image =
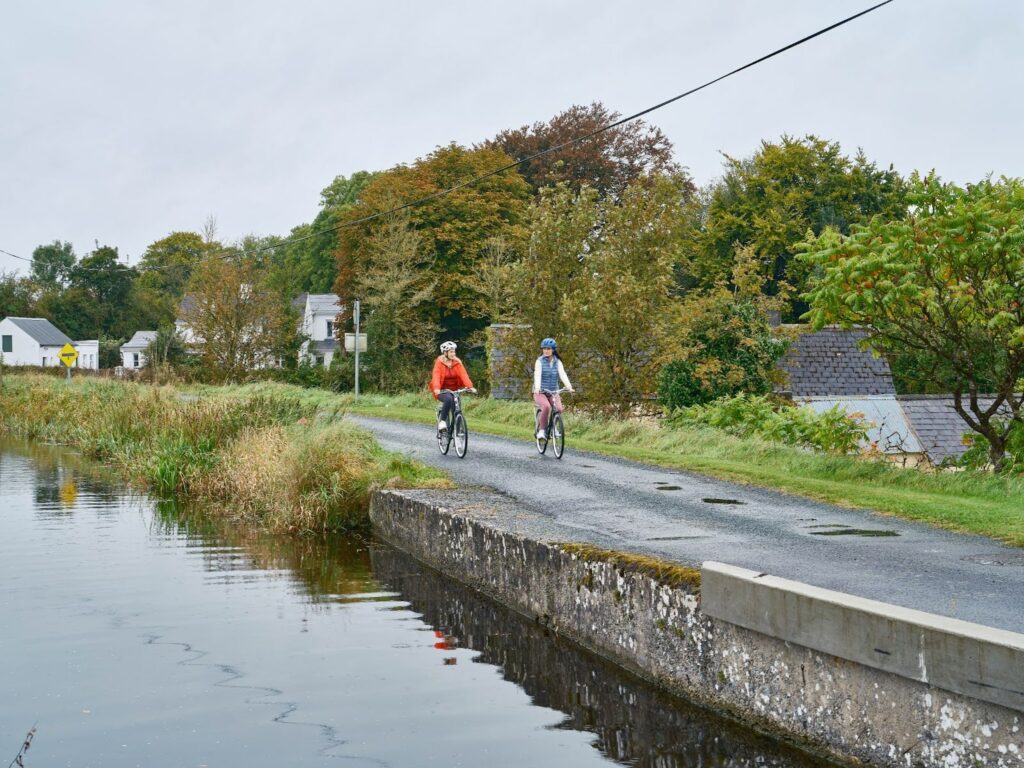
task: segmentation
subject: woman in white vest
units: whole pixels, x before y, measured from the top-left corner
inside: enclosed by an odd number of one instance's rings
[[[545,438],[545,427],[548,423],[552,406],[560,413],[564,410],[560,396],[557,392],[560,383],[570,392],[574,391],[565,371],[563,364],[558,354],[555,339],[548,337],[541,342],[541,356],[536,360],[534,370],[533,393],[534,402],[541,411],[537,439]],[[556,393],[550,395],[544,392]]]

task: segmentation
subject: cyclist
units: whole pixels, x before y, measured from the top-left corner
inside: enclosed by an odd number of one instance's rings
[[[437,426],[439,431],[447,430],[447,418],[453,406],[455,396],[450,392],[442,392],[442,390],[456,390],[464,387],[475,394],[476,390],[462,363],[456,356],[457,344],[452,341],[445,341],[440,346],[441,353],[434,364],[430,386],[434,397],[442,403],[442,407]]]
[[[542,393],[542,389],[552,393],[559,389],[560,381],[569,392],[574,391],[565,371],[563,364],[558,354],[556,341],[549,337],[542,340],[541,345],[541,356],[536,360],[534,368],[533,397],[535,403],[541,411],[538,431],[536,437],[542,440],[545,436],[545,429],[550,417],[550,410],[553,405],[558,413],[563,413],[563,408],[560,395],[554,394],[549,396]]]

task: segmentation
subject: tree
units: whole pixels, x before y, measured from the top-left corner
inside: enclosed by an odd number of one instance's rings
[[[785,281],[801,292],[806,288],[806,274],[803,262],[793,262],[799,244],[810,229],[816,236],[829,227],[846,235],[853,224],[865,222],[878,213],[884,220],[905,214],[904,181],[892,168],[880,170],[859,151],[852,160],[843,154],[839,145],[810,135],[800,140],[784,135],[778,143],[765,141],[752,157],[742,160],[725,155],[725,175],[705,194],[706,208],[694,213],[686,248],[689,259],[690,282],[707,287],[729,277],[733,268],[736,245],[751,246],[761,261],[768,292],[777,293]],[[798,302],[785,313],[793,319],[807,308]]]
[[[32,256],[31,274],[32,280],[45,290],[54,290],[66,285],[76,260],[75,254],[71,243],[56,240],[48,245],[41,245],[34,249]]]
[[[214,381],[236,381],[244,378],[248,371],[258,368],[271,367],[297,351],[297,321],[281,298],[266,286],[257,270],[250,262],[211,256],[202,261],[194,270],[187,286],[188,299],[182,306],[182,319],[188,331],[187,344],[195,352],[206,375]]]
[[[20,277],[15,273],[0,271],[0,319],[10,316],[26,316],[31,312],[32,300],[32,292],[30,284],[25,279]]]
[[[493,237],[503,237],[512,244],[523,238],[530,191],[524,180],[513,169],[408,209],[410,226],[420,235],[422,253],[431,257],[426,266],[436,287],[430,309],[432,324],[441,326],[447,335],[463,338],[486,325],[486,299],[475,286],[472,274]],[[359,274],[372,268],[373,253],[364,247],[381,229],[389,226],[383,218],[354,222],[455,186],[507,164],[508,157],[494,149],[467,149],[454,143],[439,149],[409,166],[399,166],[375,177],[363,190],[357,203],[343,211],[338,222],[354,224],[339,231],[338,273],[334,288],[346,306],[351,306]]]
[[[575,192],[586,186],[597,191],[600,197],[621,195],[629,185],[639,178],[656,174],[677,174],[681,170],[673,159],[672,144],[660,129],[641,120],[635,120],[578,143],[533,159],[520,166],[520,173],[535,190],[566,182]],[[550,120],[503,131],[482,146],[498,150],[516,160],[522,160],[539,152],[589,134],[619,119],[620,113],[608,110],[600,101],[586,106],[575,105]]]
[[[737,249],[736,263],[730,280],[722,280],[709,289],[691,291],[680,300],[679,319],[673,331],[674,342],[678,348],[672,361],[660,371],[658,391],[659,400],[669,410],[707,403],[718,398],[740,393],[767,394],[782,375],[775,365],[785,351],[787,343],[780,330],[771,326],[768,313],[779,310],[786,298],[765,296],[757,257],[750,247]]]
[[[844,237],[831,229],[809,241],[805,262],[814,273],[807,297],[812,310],[807,314],[817,328],[828,322],[867,327],[873,348],[889,354],[914,353],[928,360],[933,377],[949,383],[956,410],[968,426],[987,440],[992,464],[998,471],[1006,465],[1007,438],[1024,417],[1024,397],[1020,393],[1024,364],[1024,183],[1019,179],[988,180],[964,187],[943,183],[934,174],[923,178],[915,174],[910,181],[907,197],[911,207],[908,216],[890,222],[878,217]],[[991,387],[994,400],[985,406],[980,397]]]
[[[291,230],[288,239],[297,238],[297,242],[289,243],[273,250],[269,266],[269,281],[282,293],[293,296],[303,292],[326,293],[333,290],[337,275],[338,233],[335,229],[343,213],[359,202],[363,190],[378,174],[365,171],[359,171],[348,177],[340,175],[321,191],[320,208],[312,223],[299,225]]]
[[[181,364],[186,360],[186,349],[179,336],[174,325],[167,325],[158,329],[154,338],[145,349],[146,367],[164,367]]]
[[[84,308],[92,326],[84,336],[97,339],[101,336],[128,337],[137,329],[130,327],[135,324],[127,311],[130,305],[129,298],[136,272],[120,262],[117,248],[97,245],[94,251],[82,259],[71,271],[69,289],[62,298],[64,302],[78,305],[89,304]]]
[[[527,371],[537,353],[537,342],[544,336],[555,336],[582,394],[592,403],[624,413],[655,388],[656,372],[670,356],[677,303],[672,291],[680,220],[685,202],[686,181],[680,178],[658,177],[641,179],[627,189],[619,200],[598,199],[596,191],[585,188],[577,195],[566,184],[541,197],[533,212],[529,250],[522,264],[516,299],[520,312],[517,324],[531,326],[508,334],[514,353],[511,364]]]
[[[434,284],[421,249],[421,238],[411,225],[409,211],[389,215],[366,244],[370,259],[370,268],[358,275],[356,286],[365,310],[368,350],[365,356],[365,380],[369,386],[383,392],[397,392],[422,386],[426,376],[425,360],[429,360],[437,328],[431,323],[427,309],[433,294]]]

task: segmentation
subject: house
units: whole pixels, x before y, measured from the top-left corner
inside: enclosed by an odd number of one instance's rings
[[[789,378],[787,389],[778,393],[791,397],[797,403],[821,412],[837,406],[849,415],[862,418],[867,426],[867,447],[872,446],[890,458],[911,465],[923,462],[936,466],[952,463],[959,459],[968,448],[963,436],[972,432],[954,408],[952,395],[898,395],[887,360],[862,347],[868,335],[866,330],[828,327],[819,331],[800,334],[779,364]],[[990,396],[979,399],[983,408],[987,408],[994,399]]]
[[[335,354],[340,349],[336,336],[337,317],[343,309],[338,294],[329,294],[302,294],[293,301],[292,306],[301,312],[300,331],[305,338],[299,352],[299,361],[329,367]]]
[[[157,335],[157,331],[137,331],[130,340],[120,347],[123,368],[133,370],[143,368],[147,362],[145,353],[150,344],[155,340]]]
[[[80,353],[74,367],[97,370],[99,367],[99,340],[91,340],[74,342],[48,320],[44,318],[7,317],[0,322],[0,351],[5,365],[52,367],[62,365],[59,356],[61,350],[66,344],[70,344]]]

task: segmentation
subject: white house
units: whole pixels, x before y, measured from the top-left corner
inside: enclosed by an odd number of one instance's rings
[[[157,331],[137,331],[130,340],[120,347],[123,367],[127,369],[139,369],[146,365],[145,351],[156,338]]]
[[[333,358],[340,347],[335,335],[337,316],[343,309],[338,294],[302,294],[292,304],[302,312],[300,331],[306,339],[300,348],[299,355],[300,362],[306,362],[329,367]]]
[[[99,370],[99,340],[80,340],[72,343],[79,355],[73,367],[85,369],[94,370]]]
[[[62,365],[58,355],[65,344],[70,344],[80,353],[75,367],[94,369],[99,368],[99,347],[98,340],[74,342],[47,319],[37,318],[8,317],[0,321],[0,351],[5,365],[20,366],[46,366],[50,367]]]

